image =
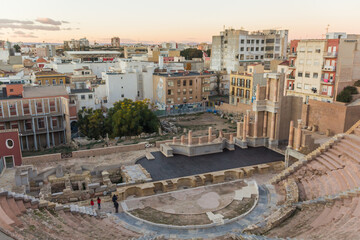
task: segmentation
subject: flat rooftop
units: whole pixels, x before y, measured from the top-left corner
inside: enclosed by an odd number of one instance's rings
[[[167,77],[179,77],[194,76],[211,75],[215,74],[214,73],[214,72],[207,71],[205,72],[200,72],[202,73],[196,72],[176,72],[168,73],[156,72],[152,75],[155,75]]]
[[[175,155],[169,158],[165,157],[161,152],[152,152],[155,158],[154,160],[148,160],[145,158],[139,159],[136,163],[144,167],[150,174],[153,180],[156,181],[194,175],[210,172],[218,171],[235,168],[261,164],[279,161],[284,161],[284,156],[265,147],[260,147],[254,148],[250,147],[246,149],[242,149],[236,146],[234,151],[225,150],[221,153],[212,154],[193,157],[189,157],[181,155]]]

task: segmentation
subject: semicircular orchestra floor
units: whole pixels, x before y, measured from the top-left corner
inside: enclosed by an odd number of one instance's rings
[[[115,215],[115,221],[129,229],[143,234],[153,236],[162,236],[170,238],[180,238],[185,239],[197,237],[211,238],[231,233],[241,234],[241,230],[250,225],[259,221],[261,215],[276,206],[277,200],[275,190],[271,185],[256,185],[254,181],[237,180],[235,181],[170,192],[147,197],[128,199],[120,203],[125,211]]]

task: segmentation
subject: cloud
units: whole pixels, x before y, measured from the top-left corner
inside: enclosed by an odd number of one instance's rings
[[[34,21],[44,24],[53,25],[58,26],[62,24],[62,22],[61,21],[57,21],[50,18],[38,18]]]
[[[18,38],[16,37],[25,38],[38,38],[38,37],[32,34],[16,34],[18,35],[14,35],[10,36],[13,37]]]
[[[20,34],[25,34],[25,32],[19,31],[15,31],[14,34],[17,34],[22,35]]]
[[[65,21],[60,21],[65,24],[67,24],[71,22]]]
[[[19,24],[34,24],[34,22],[32,21],[15,20],[11,19],[0,19],[0,24],[12,24],[16,23]]]
[[[57,31],[61,30],[60,27],[56,26],[48,26],[38,25],[32,24],[34,25],[22,24],[4,24],[0,23],[0,29],[5,28],[18,29],[35,30],[53,31]]]

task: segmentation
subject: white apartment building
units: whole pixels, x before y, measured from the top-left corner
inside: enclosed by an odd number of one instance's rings
[[[239,66],[246,66],[251,63],[257,62],[261,62],[265,64],[265,69],[270,68],[269,61],[277,59],[286,59],[288,36],[288,30],[267,30],[252,32],[242,30],[226,29],[217,36],[213,36],[212,41],[212,49],[210,69],[216,71],[226,71],[229,73],[232,71],[238,71]]]

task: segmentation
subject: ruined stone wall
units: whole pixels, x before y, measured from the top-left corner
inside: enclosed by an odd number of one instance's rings
[[[145,143],[138,143],[140,144],[129,145],[117,146],[102,148],[86,150],[81,150],[72,152],[72,156],[73,158],[77,158],[93,156],[98,156],[111,154],[115,153],[133,151],[140,150],[144,150],[145,148]]]
[[[22,160],[23,165],[37,164],[41,163],[50,162],[55,162],[61,160],[61,153],[58,153],[54,154],[49,154],[36,156],[28,157],[23,157],[23,162]]]
[[[240,113],[246,114],[247,109],[248,110],[252,110],[252,105],[250,104],[237,103],[237,106],[225,103],[224,103],[220,106],[216,106],[216,110],[218,110],[225,113],[229,113],[242,114]]]

